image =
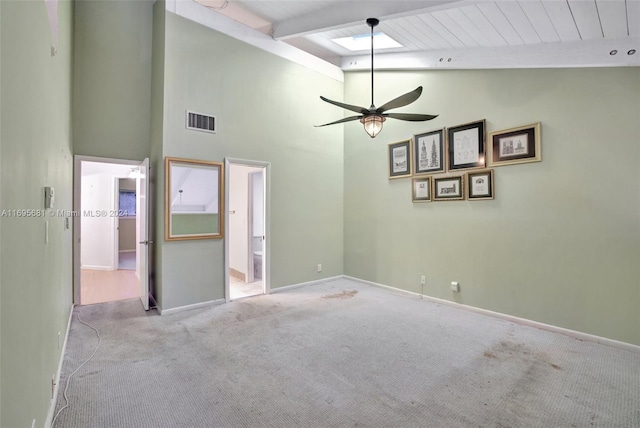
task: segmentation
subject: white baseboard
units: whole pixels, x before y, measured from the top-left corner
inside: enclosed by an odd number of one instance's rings
[[[226,302],[225,299],[218,299],[216,300],[209,301],[188,305],[182,306],[166,309],[162,309],[158,308],[159,315],[168,315],[180,312],[201,308],[222,304]]]
[[[330,277],[312,281],[301,283],[289,285],[271,289],[269,294],[276,293],[283,291],[297,288],[307,286],[311,286],[317,284],[329,282],[346,278],[342,275]]]
[[[72,304],[68,320],[64,341],[61,348],[61,352],[58,366],[57,371],[55,377],[55,382],[54,386],[53,397],[51,401],[49,411],[46,418],[44,426],[46,428],[51,428],[51,426],[57,404],[57,400],[58,394],[60,387],[60,382],[61,372],[64,361],[64,357],[66,350],[67,343],[69,335],[71,323],[73,316],[73,312],[75,305]]]
[[[420,298],[434,302],[501,319],[515,323],[565,335],[576,339],[605,345],[637,353],[640,353],[640,346],[607,338],[539,322],[506,314],[463,304],[400,289],[386,285],[345,275],[344,278],[365,284],[389,290],[393,292]]]
[[[92,270],[103,270],[110,271],[114,270],[113,267],[109,266],[95,265],[83,265],[82,264],[81,269]]]

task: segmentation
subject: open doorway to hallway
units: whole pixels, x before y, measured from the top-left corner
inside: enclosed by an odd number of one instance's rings
[[[147,216],[146,189],[140,187],[146,184],[146,162],[113,160],[81,157],[76,156],[76,161],[74,206],[77,213],[74,228],[74,300],[77,304],[84,305],[140,297],[143,303],[148,299],[147,242],[145,220]]]
[[[230,300],[267,293],[266,277],[266,247],[265,243],[266,235],[266,165],[258,163],[242,163],[230,162],[228,166],[228,221],[228,296]]]

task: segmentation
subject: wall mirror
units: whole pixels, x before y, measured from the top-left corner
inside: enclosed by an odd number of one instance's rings
[[[205,161],[169,157],[165,158],[165,240],[216,239],[222,238],[224,229],[223,164],[219,162]]]

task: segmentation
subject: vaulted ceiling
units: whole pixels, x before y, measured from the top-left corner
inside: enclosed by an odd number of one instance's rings
[[[400,43],[403,47],[376,50],[376,69],[458,68],[584,67],[595,66],[640,66],[640,2],[640,0],[418,0],[401,1],[369,0],[305,0],[182,0],[196,1],[213,13],[222,15],[334,64],[345,70],[366,69],[370,66],[368,51],[349,51],[331,39],[367,34],[370,30],[364,20],[370,16],[381,20],[375,31],[383,32]]]

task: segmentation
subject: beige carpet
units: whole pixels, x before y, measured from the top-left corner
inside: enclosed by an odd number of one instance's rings
[[[344,279],[241,300],[219,306],[162,316],[143,311],[139,301],[133,300],[76,308],[76,312],[98,329],[103,340],[94,358],[77,372],[69,388],[70,406],[58,418],[55,427],[181,427],[608,427],[640,427],[640,354],[600,345],[405,296]],[[61,382],[92,353],[97,341],[95,332],[73,318]],[[65,403],[58,396],[58,409]]]

